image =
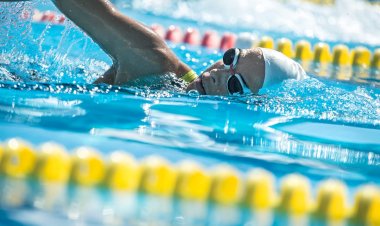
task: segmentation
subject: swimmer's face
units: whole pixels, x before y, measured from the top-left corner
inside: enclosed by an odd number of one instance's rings
[[[227,84],[228,80],[231,75],[230,69],[226,68],[221,59],[208,68],[194,81],[188,86],[187,91],[192,90],[197,90],[200,94],[207,95],[223,95],[221,96],[229,95]],[[262,86],[264,79],[265,69],[265,65],[262,53],[260,49],[256,48],[257,49],[243,49],[240,54],[240,56],[235,69],[235,73],[240,74],[247,86],[253,93],[257,93]]]

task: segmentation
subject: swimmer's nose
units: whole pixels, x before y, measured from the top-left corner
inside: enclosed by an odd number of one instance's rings
[[[217,70],[215,69],[211,70],[210,72],[206,72],[201,75],[202,76],[202,80],[205,81],[211,82],[214,83],[216,82],[215,76],[211,74],[214,74],[213,71]]]
[[[222,69],[214,69],[209,72],[211,78],[212,76],[213,82],[217,85],[224,84],[227,79],[228,76],[229,78],[229,73],[230,73],[228,69],[224,69],[224,68]]]

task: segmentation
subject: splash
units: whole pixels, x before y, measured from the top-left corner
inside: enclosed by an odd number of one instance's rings
[[[10,3],[0,2],[0,81],[11,82],[36,82],[67,83],[71,82],[76,83],[90,83],[109,67],[109,60],[102,51],[98,51],[99,47],[87,36],[69,21],[65,22],[65,26],[53,26],[50,24],[44,24],[32,23],[33,10],[39,3],[39,6],[49,3],[51,8],[51,2],[46,0],[37,3],[36,1]],[[95,51],[98,54],[90,54]]]
[[[159,91],[159,90],[163,91],[176,92],[184,92],[187,86],[187,83],[181,79],[177,78],[176,74],[170,73],[165,73],[167,74],[160,75],[144,76],[146,77],[139,78],[129,82],[126,84],[127,86],[139,88],[149,92],[152,90],[155,91]]]
[[[19,48],[27,48],[28,39],[31,29],[31,19],[32,11],[34,4],[31,2],[22,2],[12,3],[0,2],[0,46],[2,49],[2,51],[11,49],[16,47]]]
[[[277,114],[295,117],[299,117],[322,120],[327,120],[337,122],[354,123],[371,125],[376,126],[380,125],[380,93],[378,89],[373,89],[369,87],[353,85],[347,85],[337,82],[323,82],[315,78],[310,78],[302,81],[288,80],[278,86],[265,90],[267,98],[260,104],[253,107],[254,109]]]
[[[0,81],[7,82],[19,82],[32,83],[36,82],[45,83],[62,83],[85,84],[91,83],[102,73],[109,68],[108,63],[94,59],[82,59],[74,57],[63,56],[56,52],[46,52],[41,55],[32,56],[13,51],[15,53],[8,54],[6,53],[0,54]]]
[[[47,84],[48,88],[43,88],[42,91],[57,92],[65,91],[73,93],[81,93],[84,89],[91,93],[99,93],[120,92],[120,88],[110,89],[110,87],[86,85],[91,83],[103,72],[109,67],[109,61],[104,60],[104,53],[85,35],[69,22],[59,30],[55,31],[52,27],[48,25],[42,28],[42,32],[34,40],[31,30],[34,26],[28,19],[20,20],[19,18],[26,12],[31,12],[32,3],[2,3],[1,12],[1,29],[7,28],[10,32],[3,33],[0,40],[8,45],[13,33],[19,33],[25,46],[36,46],[37,50],[23,49],[23,44],[17,45],[12,45],[1,53],[0,62],[0,80],[7,82],[20,82],[19,88],[24,90],[23,83],[32,83],[31,87],[27,84],[28,90],[33,90],[34,83]],[[361,123],[371,125],[380,125],[380,100],[378,90],[354,85],[346,89],[341,83],[325,82],[312,78],[299,82],[289,80],[279,86],[266,90],[264,96],[246,97],[204,97],[194,94],[187,95],[183,93],[185,85],[179,81],[171,73],[160,77],[154,77],[159,80],[148,82],[155,85],[146,87],[147,81],[153,77],[132,82],[127,86],[133,90],[132,94],[149,98],[158,99],[182,95],[194,102],[201,100],[209,100],[246,105],[248,109],[282,115],[322,120],[328,120],[349,123]],[[222,57],[218,51],[208,52],[202,49],[189,49],[184,45],[170,46],[182,60],[199,72]],[[180,1],[175,4],[171,1],[167,0],[163,6],[179,7],[190,6],[195,3],[199,9],[207,5],[209,1]],[[268,4],[274,4],[279,7],[285,7],[297,3],[289,0],[286,4],[276,1],[268,1],[268,3],[257,3],[253,10],[258,10]],[[133,3],[135,8],[149,9],[148,0]],[[244,6],[250,9],[251,5],[244,1],[244,5],[235,4],[230,11],[237,10]],[[218,9],[207,7],[209,13],[215,10],[222,10],[225,5],[223,1],[217,5]],[[337,5],[323,10],[331,10],[342,7],[340,1],[337,1]],[[154,10],[160,13],[159,5],[155,3]],[[309,7],[307,4],[296,2],[303,7]],[[59,84],[63,84],[64,88],[60,88]],[[103,58],[95,55],[102,54]],[[85,84],[85,89],[80,85]],[[70,83],[75,86],[68,85]]]

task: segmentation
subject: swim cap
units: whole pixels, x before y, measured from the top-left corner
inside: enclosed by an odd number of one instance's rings
[[[264,82],[262,88],[266,88],[267,87],[281,82],[287,79],[292,79],[301,80],[307,77],[306,73],[303,69],[300,64],[291,59],[279,52],[271,49],[261,48],[265,64],[265,75]]]

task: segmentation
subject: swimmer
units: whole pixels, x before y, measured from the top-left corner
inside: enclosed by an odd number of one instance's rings
[[[207,69],[199,76],[187,65],[178,58],[167,45],[164,40],[149,28],[137,21],[119,12],[109,0],[53,0],[55,6],[86,33],[112,58],[113,64],[107,71],[94,82],[115,85],[123,85],[130,81],[150,75],[161,75],[167,73],[173,73],[188,83],[186,91],[196,90],[203,95],[237,95],[256,94],[263,88],[279,83],[286,79],[302,79],[306,77],[306,73],[299,64],[277,51],[263,48],[241,49],[236,48],[226,51],[222,59]],[[21,0],[0,0],[1,1],[23,1]]]

